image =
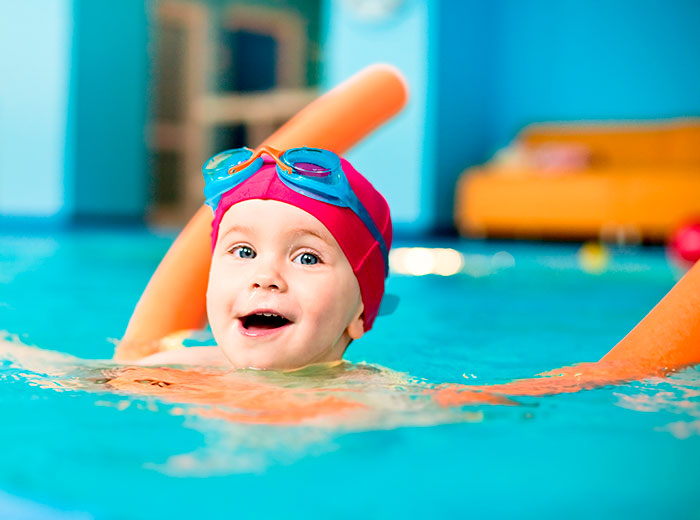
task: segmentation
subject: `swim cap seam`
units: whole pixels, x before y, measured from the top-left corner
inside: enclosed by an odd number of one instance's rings
[[[356,273],[361,270],[365,262],[371,255],[375,248],[379,247],[378,243],[376,241],[367,251],[358,264],[354,271]]]
[[[365,262],[371,255],[375,248],[379,248],[379,244],[375,239],[375,241],[362,258],[354,271],[356,272],[360,270]],[[391,221],[389,211],[386,214],[384,223],[380,232],[384,237],[389,223]],[[391,247],[390,244],[386,244],[387,246],[387,251]],[[382,257],[382,261],[384,261],[383,256],[380,250],[380,254]],[[388,266],[385,266],[387,273],[388,271]],[[386,260],[388,263],[388,258]]]

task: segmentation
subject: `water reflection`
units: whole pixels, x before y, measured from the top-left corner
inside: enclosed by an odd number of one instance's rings
[[[630,385],[627,392],[614,392],[617,406],[640,412],[655,412],[661,418],[665,420],[670,416],[676,419],[657,426],[654,430],[669,433],[678,439],[686,439],[690,437],[700,435],[700,368],[690,368],[674,374],[666,378],[652,378],[643,382]]]

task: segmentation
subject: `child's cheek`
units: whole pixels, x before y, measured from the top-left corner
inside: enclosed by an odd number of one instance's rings
[[[225,272],[216,265],[211,273],[207,294],[208,312],[210,321],[219,321],[230,315],[232,311],[233,299],[231,296],[234,292],[231,286],[231,281],[229,277],[225,276]]]

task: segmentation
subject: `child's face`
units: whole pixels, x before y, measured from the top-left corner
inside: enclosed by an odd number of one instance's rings
[[[341,359],[350,340],[360,338],[364,332],[362,316],[363,308],[359,286],[349,263],[336,241],[326,227],[314,217],[299,208],[278,201],[254,199],[237,203],[228,210],[221,221],[211,266],[207,296],[207,312],[214,337],[228,359],[237,368],[286,369]]]

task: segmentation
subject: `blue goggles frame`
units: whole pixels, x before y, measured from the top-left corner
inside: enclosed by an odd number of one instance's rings
[[[336,206],[349,208],[357,215],[379,245],[383,257],[386,277],[389,271],[388,250],[383,237],[369,213],[354,192],[342,168],[340,158],[331,151],[309,147],[292,148],[282,153],[269,147],[263,147],[256,152],[246,147],[222,151],[206,161],[202,168],[205,181],[204,193],[207,204],[215,211],[223,194],[246,181],[259,171],[263,164],[263,153],[275,159],[278,178],[289,188],[309,198]]]

